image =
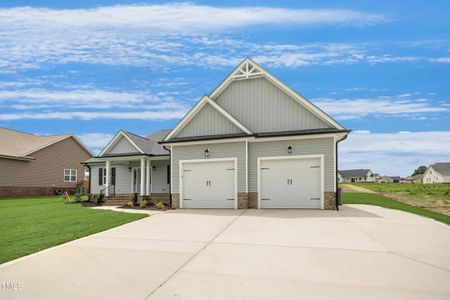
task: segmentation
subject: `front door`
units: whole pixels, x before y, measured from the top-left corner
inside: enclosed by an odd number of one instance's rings
[[[137,167],[136,168],[132,168],[132,192],[135,193],[140,193],[141,175],[141,168]]]

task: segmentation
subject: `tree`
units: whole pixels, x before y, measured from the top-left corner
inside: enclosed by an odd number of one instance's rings
[[[427,169],[427,167],[422,165],[423,166],[420,166],[416,169],[412,175],[413,176],[420,174],[424,174]]]

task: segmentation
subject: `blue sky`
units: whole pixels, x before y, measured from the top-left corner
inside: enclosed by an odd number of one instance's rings
[[[343,168],[369,168],[386,175],[408,175],[417,165],[450,160],[450,20],[447,14],[450,9],[449,1],[435,1],[430,5],[424,1],[287,1],[202,1],[191,2],[143,1],[1,1],[0,6],[0,126],[41,134],[75,133],[96,152],[121,128],[144,136],[155,130],[171,128],[201,96],[208,93],[246,56],[250,56],[272,73],[329,113],[353,132],[341,147],[340,159]]]

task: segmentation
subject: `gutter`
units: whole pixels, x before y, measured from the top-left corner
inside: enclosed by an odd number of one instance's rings
[[[338,190],[339,192],[338,181],[338,143],[346,139],[347,138],[350,131],[348,131],[346,135],[341,139],[337,141],[336,140],[335,151],[335,160],[336,158],[335,165],[336,169],[335,170],[335,184],[336,188],[335,193],[335,202],[336,210],[339,211],[339,195]]]
[[[171,189],[172,181],[172,172],[170,175],[169,192],[169,208],[172,208],[172,187]],[[163,146],[163,148],[169,152],[169,159],[170,165],[171,163],[172,162],[171,155],[172,155],[171,150],[167,149],[166,146]],[[170,170],[172,170],[172,166],[171,164],[170,166]]]

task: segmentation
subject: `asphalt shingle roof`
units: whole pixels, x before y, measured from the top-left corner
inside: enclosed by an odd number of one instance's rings
[[[449,176],[450,174],[450,162],[440,162],[432,165],[431,166],[434,170],[445,176]]]
[[[370,169],[352,169],[350,170],[339,170],[338,172],[341,176],[345,178],[354,177],[362,177],[366,176]]]
[[[46,146],[48,146],[56,142],[72,136],[68,134],[62,135],[58,135],[40,136],[32,134],[9,129],[5,128],[0,128],[0,155],[6,156],[17,157],[24,157]]]

